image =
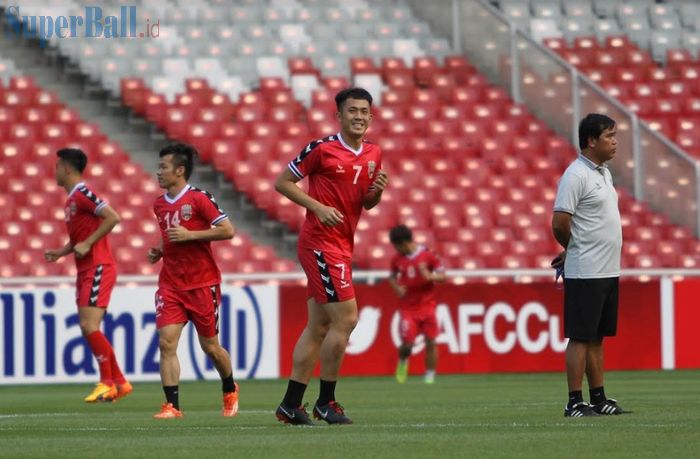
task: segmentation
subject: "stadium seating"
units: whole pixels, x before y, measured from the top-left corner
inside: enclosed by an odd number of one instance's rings
[[[546,44],[598,83],[611,95],[632,109],[655,130],[662,133],[691,155],[700,158],[700,144],[697,137],[696,128],[700,114],[700,61],[692,57],[689,51],[684,49],[671,50],[667,51],[667,62],[665,66],[661,66],[653,61],[647,51],[638,48],[624,37],[609,37],[602,45],[593,37],[579,37],[572,46],[560,40],[545,40]],[[606,63],[615,62],[614,67]]]
[[[386,268],[392,250],[388,242],[388,229],[401,221],[413,227],[418,241],[425,242],[444,255],[451,269],[548,267],[550,259],[559,249],[550,232],[551,208],[559,175],[575,156],[575,149],[522,106],[513,103],[503,89],[492,87],[465,57],[452,55],[446,41],[433,37],[427,24],[414,18],[412,11],[399,1],[372,8],[364,0],[318,3],[240,1],[232,6],[225,2],[193,3],[190,14],[173,17],[161,40],[111,44],[57,43],[58,48],[140,115],[171,137],[193,143],[207,160],[260,208],[297,232],[303,219],[303,210],[271,190],[274,178],[309,140],[336,133],[333,97],[337,90],[352,83],[369,86],[376,97],[374,120],[367,139],[379,143],[384,152],[384,166],[392,177],[380,207],[365,213],[357,229],[355,261],[360,268]],[[626,267],[696,267],[700,260],[700,243],[689,234],[634,200],[625,190],[619,189],[625,240],[622,265]],[[598,7],[583,0],[560,11],[544,5],[536,13],[545,19],[590,16],[586,8]],[[219,27],[201,27],[206,17],[236,18],[236,28],[221,20]],[[263,251],[239,268],[244,271],[257,268],[270,256]],[[30,134],[12,129],[6,134],[16,142]],[[90,56],[105,56],[101,64],[93,68]],[[341,18],[361,18],[350,27]],[[136,255],[124,252],[126,260]]]
[[[0,83],[0,213],[3,217],[0,237],[0,273],[3,277],[75,274],[73,261],[65,258],[54,264],[46,263],[43,258],[44,249],[62,247],[67,240],[63,212],[65,192],[56,186],[54,176],[55,150],[67,146],[81,147],[90,158],[86,179],[95,192],[118,210],[123,220],[109,237],[122,274],[152,274],[158,269],[145,260],[146,249],[158,242],[159,234],[152,212],[152,202],[161,192],[151,174],[132,162],[119,145],[109,141],[96,126],[82,120],[51,93],[37,86],[31,78],[15,74],[7,78],[7,84]],[[290,271],[296,266],[292,261],[277,259],[271,248],[257,245],[246,234],[240,234],[231,242],[217,242],[217,255],[223,271],[239,272],[253,263],[258,271]]]

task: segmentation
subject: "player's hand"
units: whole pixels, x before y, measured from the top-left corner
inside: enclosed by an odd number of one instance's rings
[[[73,251],[75,254],[77,258],[82,258],[89,252],[91,248],[91,244],[88,243],[84,241],[78,243],[73,246]]]
[[[44,253],[45,260],[49,262],[55,262],[61,258],[60,250],[50,249],[52,250],[46,250]]]
[[[380,170],[377,175],[370,187],[370,191],[380,192],[384,191],[387,186],[389,182],[388,175],[384,170]]]
[[[318,210],[314,211],[317,217],[321,223],[327,226],[334,226],[338,224],[343,222],[344,217],[338,210],[332,207],[326,206],[321,206]]]
[[[190,231],[186,228],[178,225],[170,228],[166,231],[168,238],[169,242],[184,242],[188,241],[192,239]]]
[[[163,254],[161,249],[159,248],[150,248],[147,254],[148,260],[151,264],[155,264],[161,258]]]
[[[398,285],[396,288],[396,292],[399,297],[402,298],[406,295],[407,289],[404,285]]]
[[[420,263],[419,266],[419,271],[422,277],[427,281],[432,281],[433,279],[431,271],[428,269],[425,263]]]
[[[565,261],[566,257],[566,251],[562,251],[561,253],[554,258],[551,262],[551,267],[555,269],[557,269],[564,266]]]

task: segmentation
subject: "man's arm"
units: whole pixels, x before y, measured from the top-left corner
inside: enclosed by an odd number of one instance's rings
[[[398,297],[402,298],[405,295],[406,291],[406,287],[402,285],[399,284],[396,277],[396,274],[392,272],[389,276],[388,281],[390,285]]]
[[[370,190],[364,199],[363,204],[364,209],[368,210],[373,208],[381,201],[381,197],[384,190],[388,184],[388,175],[385,171],[381,170],[378,173],[376,178],[370,188]]]
[[[96,230],[84,240],[75,244],[72,250],[73,250],[78,258],[84,257],[90,250],[92,246],[96,242],[111,232],[114,227],[120,222],[120,217],[116,211],[108,205],[107,205],[100,210],[99,215],[102,221]]]
[[[446,275],[444,271],[430,271],[423,263],[419,267],[419,271],[421,275],[426,281],[435,282],[444,282],[446,279]]]
[[[69,240],[62,248],[58,249],[54,249],[46,250],[44,254],[46,261],[55,262],[61,258],[73,252],[73,247]]]
[[[182,226],[175,226],[167,230],[167,234],[169,241],[174,242],[199,241],[214,241],[232,239],[235,234],[235,229],[229,218],[224,218],[209,229],[196,231],[191,231]]]
[[[572,215],[568,213],[559,211],[555,211],[552,220],[552,228],[553,234],[558,243],[565,249],[568,247],[571,230],[571,221]]]
[[[149,249],[147,253],[148,260],[151,264],[155,264],[162,257],[163,253],[163,240],[161,239],[159,244],[158,247],[150,248]]]
[[[326,206],[311,197],[295,184],[300,180],[287,168],[278,177],[275,182],[275,190],[297,204],[313,212],[322,224],[329,226],[333,226],[342,222],[344,217],[338,210],[332,207]]]
[[[553,268],[559,268],[563,266],[566,258],[566,251],[570,239],[571,227],[571,219],[572,215],[566,212],[556,211],[553,213],[552,226],[553,235],[557,241],[564,249],[552,262],[551,264]]]

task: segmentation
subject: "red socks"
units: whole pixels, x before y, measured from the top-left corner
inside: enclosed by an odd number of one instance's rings
[[[100,382],[110,386],[116,383],[123,383],[125,380],[117,364],[115,356],[111,345],[102,332],[98,330],[90,334],[86,338],[88,343],[92,351],[98,362],[100,374]]]

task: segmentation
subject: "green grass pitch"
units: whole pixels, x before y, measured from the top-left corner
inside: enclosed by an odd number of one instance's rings
[[[91,388],[87,384],[0,386],[0,458],[198,458],[263,457],[440,458],[445,457],[498,458],[529,457],[540,458],[700,458],[700,371],[669,372],[608,372],[606,392],[634,413],[620,416],[571,419],[562,417],[566,393],[564,374],[439,375],[436,384],[427,386],[416,376],[401,386],[391,378],[345,378],[338,384],[337,397],[356,424],[349,426],[319,426],[303,428],[279,424],[273,414],[287,384],[284,380],[241,381],[241,410],[236,418],[223,419],[220,415],[220,384],[213,382],[190,382],[181,384],[181,405],[186,417],[178,420],[158,421],[151,419],[163,397],[158,383],[136,383],[134,393],[117,403],[87,404],[81,401]],[[319,386],[313,379],[305,400],[312,406]]]

